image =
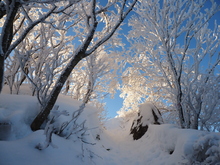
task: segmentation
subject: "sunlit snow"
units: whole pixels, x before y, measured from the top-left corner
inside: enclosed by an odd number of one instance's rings
[[[29,126],[38,111],[38,105],[36,97],[21,95],[16,95],[0,94],[0,139],[0,165],[37,165],[41,164],[52,165],[70,165],[74,164],[79,165],[83,164],[110,165],[151,165],[192,164],[198,162],[213,162],[209,164],[219,164],[220,156],[220,137],[218,133],[211,133],[193,130],[180,129],[173,125],[166,124],[158,125],[150,125],[148,131],[141,139],[134,141],[129,133],[133,118],[126,119],[120,117],[108,120],[104,125],[99,122],[98,115],[98,111],[90,105],[86,107],[77,122],[81,122],[86,120],[85,125],[87,131],[82,140],[79,133],[73,134],[69,139],[65,139],[54,134],[52,136],[52,145],[42,151],[35,148],[39,143],[44,143],[46,138],[43,130],[32,132]],[[61,96],[58,100],[59,109],[68,111],[70,114],[74,111],[78,109],[81,103],[65,96]],[[59,122],[69,120],[70,116],[63,116],[59,118]],[[204,151],[208,153],[205,158],[198,155],[205,155]],[[211,154],[212,151],[216,154]]]

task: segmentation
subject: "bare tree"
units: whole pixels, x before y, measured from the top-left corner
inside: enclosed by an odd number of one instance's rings
[[[73,49],[73,45],[70,44],[72,39],[72,36],[66,36],[66,32],[59,30],[55,29],[49,24],[42,24],[42,23],[34,27],[34,33],[28,34],[26,38],[14,49],[14,54],[6,59],[6,63],[5,79],[10,88],[11,94],[13,86],[18,94],[19,88],[27,77],[30,82],[29,85],[32,95],[38,94],[40,98],[40,103],[44,101],[45,97],[53,84],[53,79],[61,72],[62,68],[69,59],[70,55],[70,51]]]
[[[86,27],[81,28],[80,26],[77,26],[78,30],[79,28],[81,42],[77,49],[73,52],[72,57],[70,61],[57,80],[46,102],[42,107],[40,112],[31,125],[32,130],[38,130],[42,124],[45,120],[49,114],[54,105],[61,90],[68,78],[74,68],[78,63],[80,61],[84,58],[90,55],[100,46],[104,43],[110,38],[111,38],[117,29],[121,24],[128,14],[131,11],[137,0],[134,0],[131,4],[126,0],[110,1],[104,6],[97,4],[96,0],[86,1],[78,4],[79,6],[77,7],[79,15],[77,16],[78,22],[82,21]],[[99,23],[101,23],[104,19],[104,27],[100,27]],[[100,30],[97,28],[98,26],[103,30]],[[81,29],[84,29],[84,31],[80,32]],[[112,11],[111,8],[115,8]],[[101,32],[103,35],[100,36]]]
[[[70,8],[73,4],[78,3],[79,0],[64,1],[64,6],[60,7],[55,4],[59,1],[49,0],[46,1],[32,0],[25,1],[21,0],[6,0],[4,1],[0,1],[0,17],[1,21],[3,21],[2,25],[2,29],[0,39],[0,93],[4,82],[4,63],[7,58],[11,53],[25,38],[30,31],[38,24],[42,22],[45,22],[48,17],[55,14],[63,13],[68,14],[64,12]],[[30,12],[35,15],[38,15],[38,17],[32,17],[28,13]],[[44,9],[43,11],[39,9]]]
[[[146,83],[145,89],[139,90],[140,96],[139,98],[149,97],[161,100],[169,105],[174,105],[172,109],[178,112],[179,123],[182,128],[198,128],[199,115],[202,110],[201,101],[204,103],[203,107],[207,106],[207,102],[201,99],[203,94],[202,89],[204,89],[202,85],[207,84],[206,79],[216,76],[214,73],[219,62],[219,56],[216,52],[219,46],[219,29],[217,26],[211,31],[208,27],[208,22],[213,15],[219,10],[219,8],[214,1],[211,1],[213,7],[204,10],[205,0],[201,1],[190,1],[184,0],[178,1],[172,0],[168,1],[158,0],[151,0],[142,2],[136,6],[135,10],[138,15],[130,20],[130,25],[132,25],[133,29],[130,33],[130,38],[133,45],[132,53],[132,59],[135,54],[136,61],[130,60],[135,69],[130,69],[129,74],[136,72],[143,79],[142,84]],[[210,59],[209,67],[206,71],[201,69],[206,59]],[[198,84],[201,74],[203,74],[207,76],[202,84]],[[195,88],[195,84],[199,86]],[[193,102],[190,106],[190,102]]]
[[[10,0],[8,1],[0,1],[0,19],[4,21],[1,23],[2,29],[0,40],[0,84],[4,83],[4,63],[11,53],[13,58],[19,60],[20,66],[16,65],[14,67],[14,71],[13,76],[7,76],[9,81],[14,82],[13,77],[16,74],[23,74],[36,86],[42,84],[42,80],[38,81],[32,81],[37,77],[35,73],[42,74],[42,69],[46,71],[45,69],[50,72],[53,68],[51,63],[46,64],[47,61],[41,60],[36,63],[40,56],[36,55],[44,49],[34,47],[26,48],[22,43],[20,47],[17,46],[23,41],[30,45],[30,41],[26,38],[28,34],[33,34],[37,39],[46,36],[44,32],[40,35],[35,33],[34,29],[39,23],[51,25],[52,29],[67,31],[69,37],[72,30],[73,42],[75,42],[75,47],[72,51],[71,58],[58,76],[54,79],[50,79],[50,77],[39,75],[45,80],[54,81],[49,86],[43,101],[40,101],[42,106],[41,111],[37,117],[36,117],[31,126],[33,130],[39,129],[41,125],[47,117],[53,107],[62,88],[72,71],[79,61],[95,52],[102,44],[109,40],[135,5],[137,0],[130,1],[126,0],[110,0],[106,3],[100,2],[96,2],[96,0],[81,0],[59,1],[49,0],[45,1],[31,0],[25,1]],[[36,69],[34,74],[30,67],[35,63],[40,68],[39,73]],[[50,46],[53,42],[49,43],[45,37],[42,41],[45,42],[43,48]],[[27,63],[34,57],[33,63],[28,66]],[[52,54],[56,55],[56,52],[49,52],[49,56]],[[40,89],[45,88],[45,84],[39,88]],[[24,78],[20,75],[21,81],[22,82]],[[34,41],[33,41],[33,44],[40,44]],[[2,84],[0,90],[2,90]]]

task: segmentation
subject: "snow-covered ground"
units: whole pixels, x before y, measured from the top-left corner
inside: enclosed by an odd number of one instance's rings
[[[41,150],[34,148],[39,144],[45,143],[46,137],[43,130],[32,132],[29,126],[39,109],[36,97],[21,95],[16,95],[0,94],[0,165],[62,165],[88,165],[92,164],[99,165],[153,165],[204,164],[211,164],[215,165],[220,164],[220,133],[211,133],[193,130],[184,130],[168,124],[158,125],[150,125],[148,131],[141,139],[134,141],[132,137],[129,133],[132,122],[132,118],[128,119],[118,118],[111,119],[103,125],[98,121],[98,111],[94,108],[87,105],[80,117],[77,121],[79,124],[85,121],[86,132],[82,139],[79,133],[75,133],[68,139],[52,134],[52,143],[48,148]],[[79,109],[81,103],[62,95],[58,100],[59,110],[65,110],[71,113]],[[60,116],[59,122],[70,120],[71,116]]]

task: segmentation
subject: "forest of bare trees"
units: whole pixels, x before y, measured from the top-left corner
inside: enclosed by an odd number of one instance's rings
[[[38,130],[47,118],[56,103],[59,94],[68,95],[84,104],[90,103],[104,110],[103,98],[108,95],[114,96],[116,89],[120,91],[124,101],[120,114],[130,111],[135,111],[141,102],[150,101],[157,105],[167,123],[177,123],[181,128],[189,128],[213,131],[220,130],[220,124],[218,120],[220,116],[220,35],[220,27],[218,22],[209,22],[220,11],[220,5],[214,1],[198,0],[193,1],[183,0],[178,1],[174,0],[109,0],[104,2],[100,0],[65,0],[61,1],[53,0],[2,0],[0,4],[0,25],[1,29],[0,42],[0,93],[4,88],[8,88],[11,94],[19,94],[21,86],[27,86],[31,95],[37,97],[40,107],[39,113],[31,124],[32,130]],[[122,37],[124,24],[132,28],[127,35]],[[129,44],[123,43],[126,38]]]

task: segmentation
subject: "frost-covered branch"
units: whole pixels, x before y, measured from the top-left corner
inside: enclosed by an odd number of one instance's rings
[[[75,28],[76,35],[78,34],[80,44],[79,45],[76,50],[72,52],[72,58],[63,70],[61,74],[59,76],[57,80],[48,97],[47,102],[42,108],[40,113],[38,115],[33,122],[31,126],[33,130],[35,130],[39,129],[41,125],[47,117],[48,116],[56,101],[59,94],[75,66],[84,58],[90,55],[100,46],[105,42],[111,38],[121,24],[122,22],[128,14],[130,12],[137,1],[138,0],[135,0],[131,3],[125,0],[123,0],[119,3],[115,2],[115,8],[116,8],[119,15],[114,15],[110,14],[109,17],[112,18],[116,17],[117,19],[116,23],[113,22],[114,26],[112,26],[112,30],[110,30],[110,33],[106,35],[101,33],[102,31],[97,30],[97,26],[101,23],[103,19],[96,19],[100,16],[96,14],[97,9],[98,11],[96,0],[92,0],[91,2],[90,0],[87,6],[90,10],[87,11],[85,16],[85,9],[80,8],[81,5],[79,5],[79,9],[81,9],[77,12],[79,13],[77,16],[80,16],[84,9],[84,13],[85,17],[83,17],[83,22],[77,26]],[[124,11],[124,8],[123,4],[126,3],[127,10]],[[79,17],[76,17],[76,20],[81,20],[77,18]],[[84,30],[82,32],[82,26]],[[111,10],[110,7],[109,10]],[[107,6],[109,5],[108,3]]]
[[[128,14],[133,8],[137,1],[138,0],[134,0],[127,10],[125,12],[123,11],[125,6],[126,0],[125,0],[121,3],[123,3],[120,11],[120,18],[119,16],[118,20],[115,25],[109,33],[102,38],[104,39],[99,40],[91,49],[86,52],[87,55],[90,55],[92,53],[100,46],[110,38],[115,32],[124,20]]]
[[[30,24],[20,36],[10,47],[6,53],[5,56],[5,58],[7,58],[11,52],[12,51],[16,48],[16,46],[22,42],[26,36],[35,26],[41,22],[42,22],[51,15],[56,8],[56,6],[54,6],[50,11],[39,19]]]
[[[135,8],[136,15],[131,18],[129,23],[133,28],[130,32],[128,37],[132,46],[130,51],[131,57],[127,62],[133,67],[128,67],[124,73],[126,76],[122,89],[126,104],[124,108],[131,105],[131,101],[136,102],[144,100],[148,100],[159,101],[160,108],[163,104],[166,108],[175,110],[179,113],[178,118],[182,128],[191,128],[198,129],[198,122],[202,120],[203,113],[210,114],[212,110],[205,112],[206,107],[213,107],[217,108],[216,99],[210,104],[203,98],[212,93],[214,89],[208,88],[207,84],[216,82],[217,71],[219,62],[218,52],[219,46],[219,30],[216,26],[212,29],[208,29],[208,23],[211,17],[220,9],[214,1],[209,2],[211,6],[208,10],[203,6],[208,2],[204,0],[200,1],[189,1],[185,0],[181,1],[169,0],[171,1],[159,0],[150,0],[148,1],[141,1]],[[167,105],[164,105],[165,101]]]

